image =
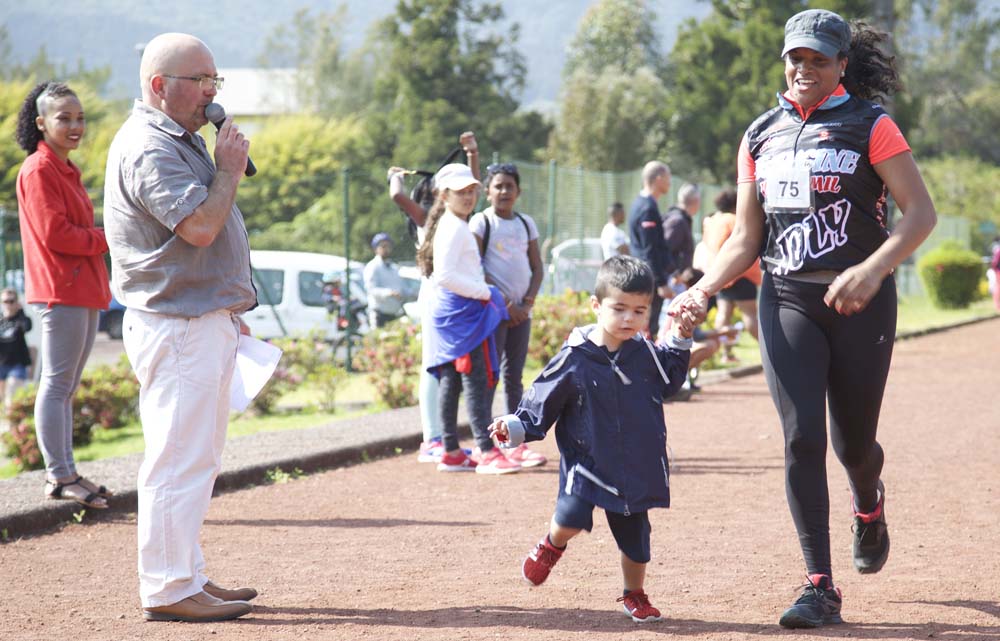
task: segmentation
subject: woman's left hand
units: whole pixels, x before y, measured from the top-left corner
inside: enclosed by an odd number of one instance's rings
[[[857,265],[842,272],[830,285],[824,297],[824,303],[829,307],[833,307],[838,313],[847,316],[863,311],[881,287],[883,278],[863,265]]]
[[[669,304],[667,312],[669,316],[677,318],[683,314],[687,315],[689,322],[692,322],[694,326],[700,325],[706,319],[708,308],[708,297],[703,290],[695,288],[690,288],[673,298]]]

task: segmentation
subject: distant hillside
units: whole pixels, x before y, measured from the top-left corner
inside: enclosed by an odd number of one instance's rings
[[[165,31],[186,31],[203,38],[212,48],[220,67],[252,66],[261,49],[263,41],[276,25],[286,23],[300,7],[309,7],[316,11],[331,11],[342,4],[347,4],[350,23],[344,40],[349,48],[361,43],[370,24],[393,11],[397,0],[315,0],[293,3],[270,0],[216,0],[210,4],[200,0],[139,3],[132,0],[84,0],[60,4],[56,11],[50,3],[10,2],[0,3],[0,19],[10,34],[14,58],[22,62],[31,59],[43,43],[51,60],[74,67],[81,57],[88,66],[112,65],[112,91],[119,96],[136,95],[140,44]],[[506,0],[503,4],[509,22],[521,24],[519,47],[527,60],[528,76],[522,100],[523,104],[544,103],[554,100],[558,92],[566,46],[576,30],[580,18],[594,0]],[[658,26],[665,49],[672,47],[677,27],[684,18],[705,16],[710,8],[706,1],[674,4],[669,15],[662,16]]]

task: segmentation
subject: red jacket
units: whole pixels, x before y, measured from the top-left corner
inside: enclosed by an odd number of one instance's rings
[[[17,179],[17,197],[26,276],[25,300],[29,303],[57,304],[106,310],[111,299],[108,274],[103,255],[108,249],[104,231],[95,227],[93,207],[81,180],[81,172],[73,163],[60,159],[44,142],[40,142],[35,153],[29,155],[21,167]]]

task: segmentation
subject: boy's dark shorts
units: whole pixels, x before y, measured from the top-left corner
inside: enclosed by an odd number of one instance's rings
[[[650,544],[651,525],[646,511],[625,515],[605,510],[608,523],[619,548],[629,559],[636,563],[648,563],[651,557]],[[591,531],[593,526],[593,504],[574,495],[561,492],[556,503],[554,519],[558,525],[569,528]]]

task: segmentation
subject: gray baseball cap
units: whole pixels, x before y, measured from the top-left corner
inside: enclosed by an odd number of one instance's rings
[[[850,25],[839,15],[828,10],[814,9],[800,12],[789,19],[785,26],[785,37],[782,58],[791,50],[800,47],[812,49],[832,58],[849,50],[851,41]]]

